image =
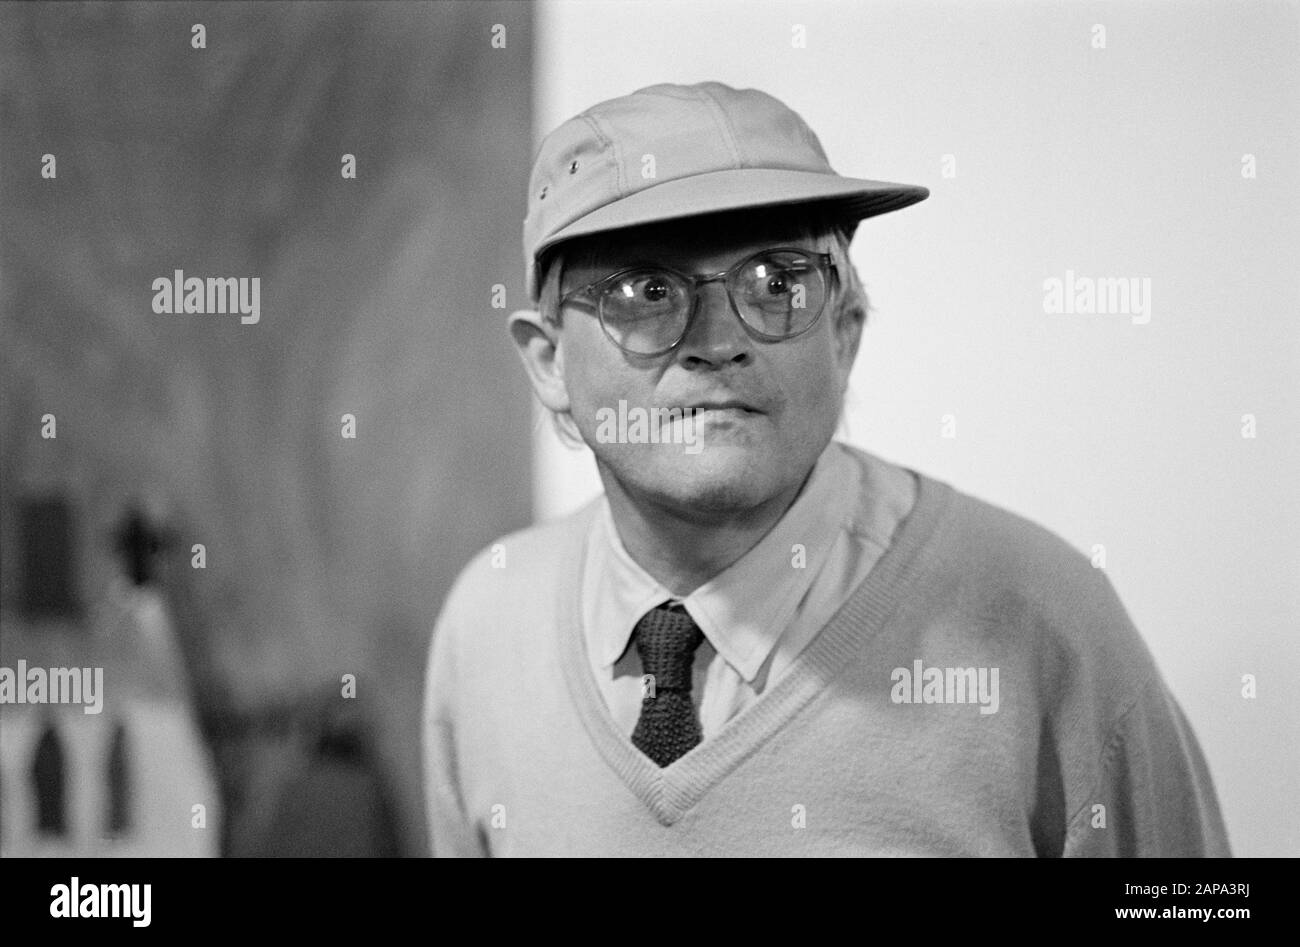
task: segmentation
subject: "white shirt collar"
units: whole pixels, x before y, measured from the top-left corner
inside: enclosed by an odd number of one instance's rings
[[[840,532],[853,518],[860,490],[858,469],[839,444],[832,441],[823,452],[798,497],[777,524],[743,557],[682,600],[708,641],[748,684],[754,681],[828,556]],[[607,500],[603,500],[593,523],[583,581],[585,630],[589,651],[603,668],[611,666],[624,654],[637,621],[648,611],[663,602],[678,599],[631,558],[620,539]]]

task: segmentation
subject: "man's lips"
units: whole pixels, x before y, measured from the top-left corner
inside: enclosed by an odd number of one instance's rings
[[[692,413],[707,411],[739,410],[751,413],[764,413],[758,408],[748,402],[736,399],[727,399],[725,400],[712,400],[697,402],[684,406],[683,410]]]

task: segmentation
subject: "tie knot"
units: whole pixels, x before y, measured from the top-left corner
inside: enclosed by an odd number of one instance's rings
[[[642,662],[644,673],[654,677],[656,690],[690,690],[691,674],[695,651],[703,640],[702,632],[683,606],[664,603],[643,616],[637,624],[634,632],[637,650]]]

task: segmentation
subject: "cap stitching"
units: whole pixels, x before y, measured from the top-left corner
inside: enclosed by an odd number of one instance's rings
[[[607,149],[611,152],[614,159],[614,163],[617,195],[619,199],[627,196],[628,191],[623,176],[623,168],[620,151],[616,141],[603,133],[594,116],[585,113],[582,117],[591,128],[602,148]]]
[[[713,113],[722,133],[725,142],[737,167],[744,167],[744,163],[741,158],[734,130],[726,113],[714,95],[706,88],[702,86],[698,90]]]

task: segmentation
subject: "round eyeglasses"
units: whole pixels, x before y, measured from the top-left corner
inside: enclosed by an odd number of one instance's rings
[[[761,251],[716,274],[686,274],[665,265],[649,263],[631,266],[560,296],[560,307],[580,296],[591,297],[605,335],[624,352],[640,356],[659,356],[675,348],[686,335],[696,313],[699,288],[706,283],[723,280],[733,313],[760,340],[773,342],[791,339],[811,330],[826,307],[830,274],[838,274],[831,254],[781,247]]]

